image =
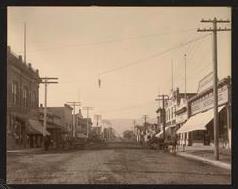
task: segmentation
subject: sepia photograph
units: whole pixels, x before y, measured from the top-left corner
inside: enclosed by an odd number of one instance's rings
[[[230,185],[232,176],[232,112],[231,93],[232,89],[231,66],[231,42],[232,20],[230,7],[164,7],[74,6],[7,6],[7,63],[6,152],[6,184],[110,184],[199,185],[211,184]]]

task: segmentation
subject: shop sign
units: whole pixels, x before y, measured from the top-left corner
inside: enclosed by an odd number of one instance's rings
[[[204,78],[199,81],[198,92],[199,94],[202,90],[203,91],[212,86],[213,82],[213,72],[210,72],[209,74],[204,77]]]
[[[176,116],[176,123],[179,123],[177,124],[185,122],[187,120],[188,116],[187,111],[185,112],[180,114]]]
[[[213,108],[214,102],[213,91],[209,92],[210,93],[205,94],[198,99],[192,102],[191,105],[191,115],[193,115],[200,112]],[[220,105],[224,104],[228,102],[228,89],[226,84],[225,86],[219,87],[218,90],[218,105]]]

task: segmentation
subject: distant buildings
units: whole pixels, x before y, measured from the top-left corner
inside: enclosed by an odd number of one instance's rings
[[[106,141],[113,141],[111,140],[115,139],[115,132],[113,128],[111,127],[107,127],[109,128],[104,128],[103,131],[103,139]]]
[[[76,136],[80,136],[78,135],[82,134],[86,136],[89,136],[87,135],[91,132],[92,128],[92,122],[91,118],[83,118],[80,108],[79,111],[80,112],[75,115],[76,122],[75,120],[76,128]]]
[[[167,133],[166,136],[169,140],[171,138],[169,137],[175,136],[176,131],[179,127],[180,125],[181,124],[177,122],[179,118],[176,114],[177,109],[182,107],[186,109],[187,107],[186,103],[187,99],[191,98],[193,96],[197,94],[195,93],[182,93],[178,90],[180,89],[178,87],[175,91],[171,91],[171,93],[168,100],[165,101],[165,111],[163,114],[163,110],[161,107],[157,109],[157,120],[160,130],[160,132],[155,136],[159,137],[163,137],[163,119],[165,119],[165,133]],[[187,117],[187,112],[183,116]]]
[[[159,124],[155,124],[149,123],[147,122],[146,124],[142,125],[135,125],[134,132],[136,137],[136,141],[142,143],[146,142],[152,137],[160,131],[158,125]]]
[[[54,114],[55,115],[56,115],[61,118],[61,124],[63,128],[66,132],[65,133],[65,137],[72,137],[73,135],[73,129],[72,112],[73,108],[70,106],[66,104],[63,105],[65,106],[59,107],[47,107],[47,111],[48,110]]]

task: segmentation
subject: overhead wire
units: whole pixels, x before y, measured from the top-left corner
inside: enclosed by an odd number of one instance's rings
[[[117,39],[109,39],[96,42],[83,43],[79,44],[71,44],[67,45],[63,44],[60,46],[55,47],[51,48],[40,49],[35,51],[28,51],[29,55],[30,54],[42,51],[46,51],[50,50],[66,48],[71,47],[87,46],[98,45],[112,43],[114,43],[129,40],[137,39],[141,39],[150,37],[159,36],[169,35],[174,33],[176,34],[186,32],[193,31],[197,28],[192,27],[194,28],[190,28],[182,30],[174,31],[170,32],[156,33],[151,34],[147,34],[136,36],[130,36],[125,38]],[[19,53],[23,53],[23,51],[19,51]]]
[[[143,63],[148,60],[152,58],[153,58],[167,54],[169,52],[182,47],[194,42],[202,39],[206,37],[211,34],[206,34],[202,36],[196,38],[180,44],[171,48],[165,50],[161,52],[158,52],[149,56],[143,58],[135,61],[131,63],[124,65],[108,70],[105,71],[100,73],[100,76],[113,72],[119,70],[138,64]]]
[[[191,49],[190,52],[187,53],[187,57],[190,59],[188,59],[189,63],[193,63],[193,64],[193,66],[195,65],[194,63],[199,62],[198,60],[199,60],[204,57],[202,56],[205,53],[203,52],[204,48],[199,48],[200,47],[202,46],[205,41],[206,40],[201,40],[200,43],[196,43],[199,44],[195,46],[194,49]],[[201,54],[200,55],[195,61],[193,59],[195,55],[195,54],[199,53],[196,51],[199,49],[197,48],[202,49],[202,55]],[[180,74],[177,75],[177,77],[181,78],[179,77],[184,77],[183,69],[180,69],[180,73],[179,72],[176,72]],[[197,70],[198,67],[193,67],[195,69],[193,70]],[[200,69],[201,65],[201,64],[198,65]]]

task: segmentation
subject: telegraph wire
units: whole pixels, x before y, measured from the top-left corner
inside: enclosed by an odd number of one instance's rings
[[[190,29],[176,31],[168,32],[158,33],[150,34],[146,34],[138,36],[132,36],[124,38],[118,39],[109,39],[96,42],[83,43],[79,44],[63,45],[63,43],[61,47],[56,47],[41,49],[34,51],[30,51],[27,53],[31,54],[42,51],[55,50],[53,49],[66,48],[71,47],[88,46],[99,45],[103,44],[114,43],[129,40],[138,39],[149,38],[147,37],[161,36],[168,35],[176,33],[182,33],[192,31],[196,31],[197,28],[188,28]],[[22,51],[20,51],[17,53],[22,53]]]
[[[160,56],[161,56],[168,53],[169,52],[182,47],[194,42],[202,39],[210,35],[211,34],[207,34],[202,36],[191,40],[184,43],[182,43],[174,47],[173,47],[161,52],[158,52],[149,56],[143,58],[135,61],[131,63],[124,65],[120,66],[116,68],[111,69],[100,73],[100,76],[113,72],[119,70],[129,67],[133,65],[140,64],[138,63],[143,63],[148,60],[152,58],[154,58]]]

